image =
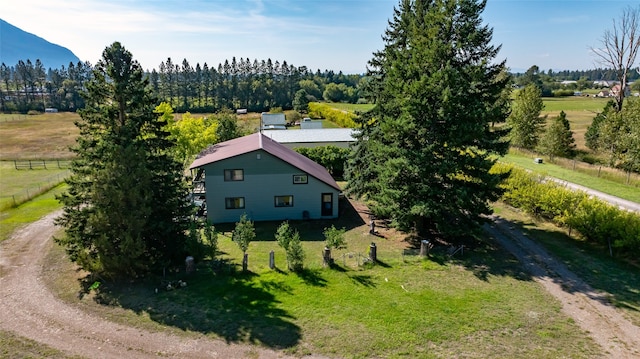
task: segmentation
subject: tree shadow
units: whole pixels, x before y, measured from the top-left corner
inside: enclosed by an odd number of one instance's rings
[[[375,283],[370,275],[365,275],[356,274],[352,275],[347,275],[354,283],[367,287],[374,288],[376,287],[376,283]]]
[[[183,274],[172,276],[172,283],[186,283],[184,287],[174,285],[172,290],[167,290],[161,277],[141,283],[111,283],[101,286],[95,299],[100,303],[119,306],[133,311],[138,314],[147,314],[154,322],[184,330],[216,335],[228,342],[250,342],[277,349],[284,349],[296,346],[301,338],[301,330],[293,321],[293,317],[280,307],[274,292],[291,293],[292,289],[282,281],[262,279],[255,280],[255,274],[248,272],[239,272],[231,274],[224,272],[216,272],[208,266],[199,268],[196,272],[189,275]]]
[[[299,278],[303,280],[305,284],[318,287],[326,287],[327,283],[327,280],[323,278],[320,274],[320,270],[316,269],[310,269],[307,268],[295,273]]]

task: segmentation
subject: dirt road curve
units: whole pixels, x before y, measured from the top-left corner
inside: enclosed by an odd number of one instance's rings
[[[552,257],[539,245],[532,239],[513,229],[508,222],[495,216],[492,225],[486,227],[487,232],[493,236],[495,240],[514,255],[546,290],[559,300],[565,313],[574,319],[581,328],[589,333],[594,340],[604,349],[609,358],[615,359],[622,358],[640,358],[640,328],[634,325],[612,306],[608,302],[604,294],[597,292],[573,273],[563,264]]]
[[[14,332],[18,335],[40,342],[69,354],[90,358],[148,358],[152,357],[177,358],[287,358],[282,353],[252,346],[231,344],[206,338],[187,339],[163,333],[153,333],[121,325],[90,315],[64,303],[53,296],[47,289],[41,278],[41,261],[45,253],[45,249],[55,230],[53,222],[56,212],[22,229],[10,239],[0,243],[0,328]]]
[[[60,301],[48,291],[41,277],[41,262],[55,228],[53,224],[54,213],[20,230],[10,239],[0,244],[0,328],[34,340],[70,354],[90,358],[147,358],[151,357],[184,358],[287,358],[283,353],[247,345],[229,344],[203,337],[187,339],[164,333],[153,333],[121,325],[90,315]],[[570,316],[600,344],[611,358],[640,358],[640,328],[634,326],[612,307],[607,305],[606,300],[578,278],[564,266],[552,258],[533,241],[514,231],[503,220],[496,218],[493,226],[488,226],[487,231],[502,245],[515,255],[541,284],[562,303],[563,310]]]

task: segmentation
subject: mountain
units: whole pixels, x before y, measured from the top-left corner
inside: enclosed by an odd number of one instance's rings
[[[66,48],[49,42],[33,34],[24,31],[0,19],[0,62],[8,66],[15,66],[19,60],[30,60],[35,64],[36,60],[40,59],[45,69],[52,68],[68,67],[70,62],[76,63],[80,61],[78,57]]]

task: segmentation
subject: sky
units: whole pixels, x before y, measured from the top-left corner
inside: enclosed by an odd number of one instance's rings
[[[373,52],[383,48],[382,36],[398,0],[56,0],[1,0],[0,18],[26,31],[69,49],[82,60],[94,64],[100,59],[103,50],[115,41],[119,41],[147,71],[156,68],[170,57],[174,63],[181,63],[185,58],[193,68],[198,63],[213,67],[233,57],[260,61],[269,59],[315,70],[331,70],[348,74],[364,73]],[[602,67],[589,49],[599,47],[604,31],[611,28],[626,6],[638,6],[638,0],[489,0],[482,16],[484,23],[493,28],[493,44],[502,46],[495,61],[505,60],[512,72],[522,72],[535,64],[542,70],[585,70]]]

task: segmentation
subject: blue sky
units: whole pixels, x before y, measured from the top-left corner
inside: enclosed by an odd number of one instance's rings
[[[104,48],[115,41],[120,41],[146,69],[156,68],[170,56],[175,64],[186,58],[192,66],[206,63],[211,67],[232,58],[269,59],[312,69],[342,71],[346,73],[363,73],[373,52],[384,47],[381,37],[399,0],[124,0],[8,0],[2,5],[1,18],[17,27],[72,50],[82,61],[97,62]],[[535,64],[541,69],[570,70],[591,69],[599,66],[589,47],[598,47],[604,30],[612,28],[612,20],[618,17],[626,6],[638,6],[638,0],[489,0],[482,18],[494,31],[493,44],[503,46],[496,60],[507,59],[507,65],[514,71],[523,71]]]

